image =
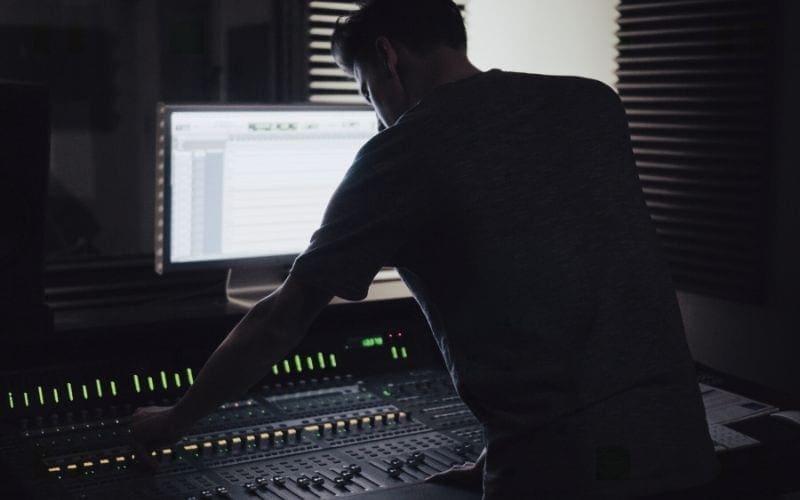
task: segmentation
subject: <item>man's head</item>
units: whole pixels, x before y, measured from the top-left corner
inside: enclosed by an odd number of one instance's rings
[[[458,78],[468,62],[466,58],[466,33],[461,13],[452,0],[366,0],[360,9],[336,26],[332,39],[332,53],[338,65],[358,80],[362,93],[373,106],[386,126],[390,126],[408,109],[435,85]]]

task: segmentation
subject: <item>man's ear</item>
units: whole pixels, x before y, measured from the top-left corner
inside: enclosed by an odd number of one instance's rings
[[[394,46],[390,40],[384,36],[381,36],[376,39],[374,46],[375,47],[378,64],[378,70],[385,71],[387,76],[392,77],[397,76],[398,54]]]

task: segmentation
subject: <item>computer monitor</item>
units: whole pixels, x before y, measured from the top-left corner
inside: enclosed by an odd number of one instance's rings
[[[246,276],[251,279],[255,268],[265,272],[278,284],[296,256],[306,248],[314,231],[319,227],[327,203],[359,150],[379,130],[375,112],[365,106],[312,106],[160,105],[158,128],[155,255],[157,272],[211,268],[248,269]]]

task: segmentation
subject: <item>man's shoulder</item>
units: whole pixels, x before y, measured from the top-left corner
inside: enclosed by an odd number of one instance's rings
[[[617,99],[617,92],[607,84],[599,80],[587,77],[571,75],[559,75],[493,70],[486,73],[497,81],[504,81],[510,84],[536,86],[540,91],[561,92],[573,94],[577,92],[589,95],[602,96],[606,98]]]

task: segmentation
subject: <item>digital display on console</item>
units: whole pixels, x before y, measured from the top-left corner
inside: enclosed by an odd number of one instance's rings
[[[377,120],[373,111],[360,107],[356,109],[280,108],[231,109],[231,107],[188,109],[169,107],[164,134],[165,146],[163,236],[163,256],[166,264],[204,263],[299,254],[306,248],[314,231],[319,227],[327,203],[359,150],[377,131]]]

